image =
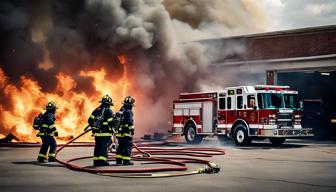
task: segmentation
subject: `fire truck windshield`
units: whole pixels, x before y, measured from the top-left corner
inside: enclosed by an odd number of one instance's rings
[[[298,95],[299,94],[284,94],[285,107],[288,108],[300,108],[300,101]]]
[[[273,109],[284,108],[283,95],[279,93],[259,93],[258,96],[258,107],[261,109]]]

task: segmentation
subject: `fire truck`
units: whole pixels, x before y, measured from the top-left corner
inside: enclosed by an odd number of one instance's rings
[[[302,102],[300,102],[297,91],[293,90],[288,86],[262,85],[257,85],[253,86],[244,86],[230,87],[226,88],[222,91],[214,92],[188,93],[181,93],[178,99],[173,102],[173,106],[172,135],[184,135],[186,142],[190,144],[199,144],[205,136],[218,136],[220,141],[225,141],[227,137],[232,137],[237,146],[249,145],[252,139],[264,139],[269,138],[270,142],[275,145],[280,145],[288,138],[297,138],[313,136],[313,132],[312,128],[303,128],[301,125],[301,118],[303,113]]]

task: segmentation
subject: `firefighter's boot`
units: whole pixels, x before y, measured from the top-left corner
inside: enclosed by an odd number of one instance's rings
[[[118,166],[123,164],[123,162],[121,158],[116,158],[116,165],[118,165]]]
[[[55,156],[56,158],[56,154],[54,152],[50,152],[48,156],[48,161],[51,162],[55,162],[56,160]],[[55,148],[50,148],[50,150],[54,151],[57,149]]]
[[[94,160],[93,162],[93,166],[100,166],[100,161],[98,160]]]
[[[123,165],[127,166],[134,165],[134,163],[132,161],[128,160],[124,160],[123,163]]]
[[[43,163],[44,163],[45,158],[43,157],[38,156],[40,157],[37,158],[38,162]]]
[[[110,164],[106,161],[101,161],[100,166],[109,166]]]
[[[103,166],[109,166],[109,163],[107,161],[97,160],[98,161],[94,161],[94,166],[98,167]]]

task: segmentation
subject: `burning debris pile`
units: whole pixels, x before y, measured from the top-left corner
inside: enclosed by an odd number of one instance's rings
[[[5,137],[0,139],[0,144],[5,143],[11,143],[13,141],[19,141],[19,139],[14,135],[10,133],[11,134],[9,134]]]
[[[216,0],[212,1],[130,0],[68,0],[64,1],[48,0],[21,1],[7,0],[1,2],[0,11],[0,86],[0,134],[14,133],[22,141],[37,141],[31,125],[34,116],[40,112],[49,99],[58,103],[57,124],[60,136],[70,137],[81,132],[85,126],[90,112],[96,107],[101,96],[106,93],[112,96],[116,104],[114,111],[119,110],[123,98],[128,95],[134,96],[137,102],[135,112],[137,136],[152,132],[165,131],[168,126],[168,120],[171,101],[180,91],[192,91],[200,89],[200,86],[213,82],[207,70],[209,61],[205,54],[206,48],[198,43],[181,43],[181,41],[221,36],[246,31],[256,31],[260,29],[252,24],[260,20],[260,15],[256,16],[253,10],[257,6],[251,1],[228,1]],[[238,20],[229,13],[241,14]],[[225,9],[229,15],[223,14]],[[196,13],[198,17],[190,17]],[[201,9],[203,14],[198,14]]]

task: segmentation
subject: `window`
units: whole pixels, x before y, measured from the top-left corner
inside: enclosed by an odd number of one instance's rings
[[[257,95],[258,101],[258,107],[259,109],[263,109],[262,95],[263,94],[259,94]]]
[[[225,97],[227,95],[225,93],[221,93],[220,92],[219,97]]]
[[[235,91],[233,90],[228,90],[228,95],[234,95],[235,93]]]
[[[227,100],[227,109],[231,109],[231,97],[228,97]]]
[[[225,109],[225,103],[226,99],[224,98],[219,98],[219,109]]]
[[[243,107],[243,97],[241,96],[237,96],[237,109],[242,109]]]
[[[261,109],[275,109],[282,108],[284,107],[283,96],[282,94],[276,93],[260,93],[262,94],[258,94],[258,107]]]
[[[284,94],[284,96],[285,104],[286,108],[300,108],[300,102],[299,98],[297,94]]]
[[[255,96],[253,95],[248,95],[247,98],[247,102],[248,108],[254,108],[255,106]]]
[[[242,94],[242,89],[237,89],[237,94]]]

